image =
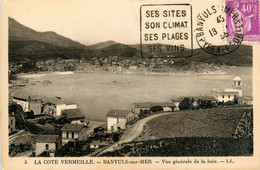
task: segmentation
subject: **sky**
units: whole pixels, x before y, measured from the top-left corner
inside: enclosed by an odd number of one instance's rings
[[[134,44],[139,43],[139,9],[140,5],[131,1],[122,1],[116,0],[107,2],[102,0],[76,0],[65,1],[59,0],[55,1],[51,0],[46,0],[42,1],[38,0],[13,0],[11,1],[7,1],[6,6],[8,10],[8,15],[24,25],[40,32],[49,31],[53,31],[59,34],[77,41],[84,44],[89,45],[104,41],[111,40],[128,44]]]
[[[109,0],[111,1],[103,0],[56,0],[4,0],[3,3],[7,12],[8,16],[13,18],[20,23],[39,32],[49,31],[53,31],[59,34],[86,45],[90,45],[110,40],[125,44],[140,44],[140,6],[144,4],[153,4],[152,0]],[[188,2],[192,4],[192,13],[193,21],[199,13],[206,9],[211,8],[212,4],[218,4],[224,1],[218,0],[205,3],[203,2],[198,3],[197,1],[193,0]],[[193,43],[193,48],[199,48],[194,38]],[[162,4],[166,4],[167,0],[163,1],[156,1],[156,3]],[[179,2],[176,0],[174,2],[169,0],[167,3],[174,4]]]

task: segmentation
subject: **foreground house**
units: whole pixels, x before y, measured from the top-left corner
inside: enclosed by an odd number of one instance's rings
[[[60,151],[62,146],[61,143],[61,137],[58,135],[41,135],[37,138],[36,145],[36,156],[48,156],[52,157],[57,156],[59,149]]]
[[[61,116],[63,110],[73,109],[77,109],[77,105],[75,104],[66,104],[66,102],[58,98],[51,98],[44,100],[43,105],[43,112],[44,114],[48,114],[58,118]]]
[[[77,141],[83,141],[87,140],[87,136],[88,136],[87,132],[87,128],[82,124],[73,124],[67,123],[61,128],[62,134],[62,145],[64,145],[69,142],[70,142],[70,141],[75,143]]]
[[[110,131],[116,131],[121,129],[125,129],[126,128],[126,124],[131,121],[134,120],[135,116],[136,115],[132,112],[127,110],[110,110],[107,115],[107,130]]]
[[[14,102],[22,106],[24,112],[28,112],[33,111],[34,113],[34,115],[38,115],[41,114],[42,101],[43,100],[35,96],[33,96],[27,95],[29,96],[23,95],[15,95],[13,96],[12,97],[13,102]]]
[[[8,118],[9,116],[9,121],[8,124],[9,122],[8,126],[9,134],[15,131],[15,116],[11,114],[9,114]]]

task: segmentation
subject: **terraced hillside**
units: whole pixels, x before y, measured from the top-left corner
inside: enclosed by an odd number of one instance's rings
[[[201,110],[194,110],[175,112],[172,114],[156,118],[147,123],[144,131],[141,136],[136,139],[140,141],[145,140],[165,138],[180,137],[232,137],[235,132],[240,119],[243,113],[253,108],[249,107],[232,107],[228,108],[217,108]]]

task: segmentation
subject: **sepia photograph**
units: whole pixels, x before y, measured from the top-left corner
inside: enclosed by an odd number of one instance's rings
[[[254,123],[255,103],[253,97],[256,93],[253,74],[255,65],[253,58],[260,42],[259,4],[258,0],[237,0],[189,2],[119,1],[106,2],[102,0],[68,1],[15,0],[2,2],[5,14],[6,46],[7,94],[4,98],[7,110],[2,110],[6,117],[1,116],[2,126],[8,136],[1,136],[7,140],[8,159],[21,158],[24,165],[46,164],[38,158],[52,159],[66,157],[82,158],[89,157],[110,158],[99,161],[84,158],[80,164],[151,164],[167,163],[163,158],[176,158],[169,160],[171,164],[182,164],[199,163],[187,158],[192,157],[198,158],[204,157],[207,164],[235,164],[239,161],[221,158],[232,157],[251,159],[256,154],[254,136],[255,132]],[[128,159],[120,159],[129,157],[144,158],[133,162]],[[61,160],[60,164],[75,164],[71,162],[65,163]],[[220,160],[210,159],[217,156]],[[159,157],[163,159],[152,160]]]

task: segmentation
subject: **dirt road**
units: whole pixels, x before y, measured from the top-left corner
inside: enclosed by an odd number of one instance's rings
[[[117,143],[104,150],[97,155],[99,155],[109,151],[113,151],[113,147],[115,147],[119,144],[130,142],[132,141],[140,135],[142,135],[141,134],[143,130],[143,126],[150,120],[163,115],[173,114],[173,112],[169,112],[165,113],[161,113],[147,117],[137,122],[126,130],[123,135]]]

